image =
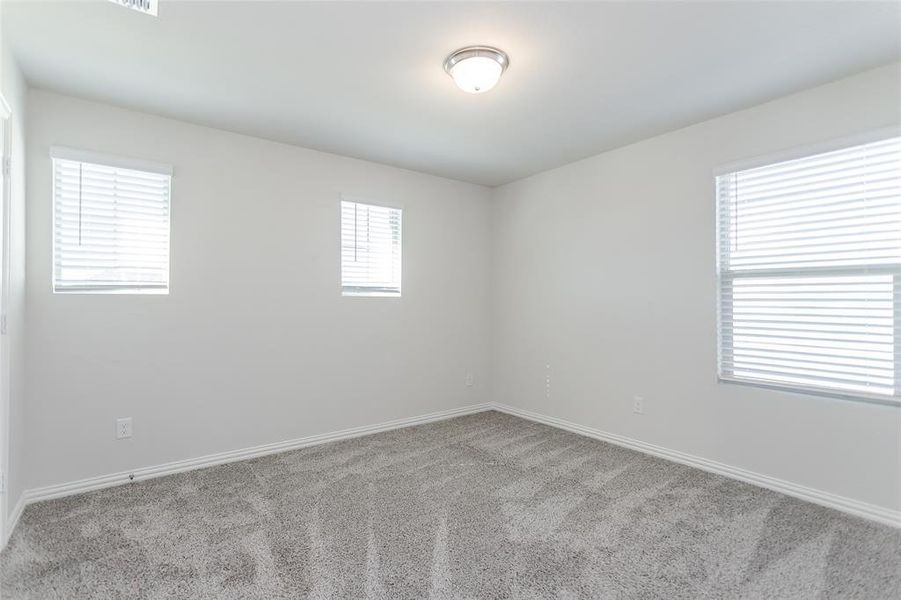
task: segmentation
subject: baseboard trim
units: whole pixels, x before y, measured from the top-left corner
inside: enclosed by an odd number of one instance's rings
[[[531,411],[503,404],[493,403],[494,410],[575,433],[654,456],[765,488],[806,501],[895,527],[901,527],[901,512],[801,485],[737,467],[611,433]]]
[[[195,458],[89,478],[66,483],[27,490],[20,502],[23,506],[33,503],[87,492],[152,478],[268,455],[331,442],[349,439],[386,431],[434,422],[490,410],[493,406],[489,403],[485,403],[384,422],[373,425],[363,426],[236,450],[217,453]]]
[[[6,545],[26,506],[33,503],[97,490],[138,481],[342,440],[494,410],[582,435],[765,488],[833,509],[895,527],[901,527],[901,512],[874,505],[685,453],[512,406],[498,403],[484,403],[391,421],[219,453],[60,484],[27,490],[20,497],[2,532],[0,551]]]
[[[2,551],[6,546],[26,506],[26,498],[24,493],[19,496],[19,497],[12,512],[4,522],[4,525],[2,533],[2,539],[0,539],[0,551]]]

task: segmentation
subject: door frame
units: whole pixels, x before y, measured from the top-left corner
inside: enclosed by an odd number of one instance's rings
[[[7,318],[9,302],[9,271],[11,183],[12,111],[0,92],[0,551],[4,548],[8,539],[7,522],[9,502],[9,445],[10,387],[10,348],[7,325]]]

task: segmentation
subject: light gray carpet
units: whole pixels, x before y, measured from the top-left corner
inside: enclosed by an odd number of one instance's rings
[[[491,412],[191,472],[29,506],[0,562],[2,598],[393,598],[667,598],[901,598],[901,532],[751,486],[502,414]]]

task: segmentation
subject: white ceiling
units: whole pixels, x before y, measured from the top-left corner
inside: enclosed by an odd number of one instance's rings
[[[497,185],[624,144],[899,59],[901,2],[770,2],[414,3],[192,2],[161,0],[157,19],[102,0],[86,2],[3,2],[3,27],[30,85],[225,129],[482,184]],[[475,97],[459,91],[441,67],[447,53],[467,44],[494,44],[510,54],[511,66],[495,90]]]

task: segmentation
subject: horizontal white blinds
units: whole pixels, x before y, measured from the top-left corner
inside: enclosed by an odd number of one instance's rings
[[[123,291],[134,290],[163,291],[168,288],[169,248],[170,176],[162,173],[148,172],[54,157],[54,290],[59,291]]]
[[[790,387],[888,399],[898,398],[899,316],[901,280],[901,137],[723,175],[717,178],[719,232],[718,247],[720,295],[719,366],[721,377]]]
[[[341,201],[341,238],[342,242],[341,261],[342,290],[344,295],[377,295],[396,296],[401,294],[402,254],[402,209],[347,201]]]

